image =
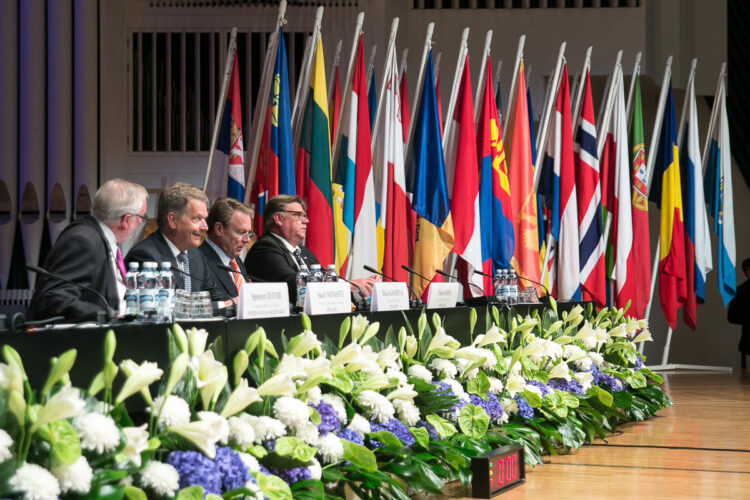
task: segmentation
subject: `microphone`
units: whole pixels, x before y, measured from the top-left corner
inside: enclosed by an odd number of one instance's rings
[[[422,301],[420,297],[416,294],[415,290],[411,287],[409,283],[405,283],[410,292],[414,297],[410,302],[410,308],[418,308],[422,306]],[[367,265],[364,265],[363,268],[368,271],[381,276],[390,280],[390,281],[397,282],[394,278],[386,275]],[[402,265],[402,268],[404,268],[408,271],[407,267]]]
[[[472,286],[480,291],[481,297],[472,297],[463,300],[468,305],[486,305],[495,297],[491,297],[485,294],[483,289],[470,281],[462,279],[457,276],[452,275],[436,268],[436,272],[441,275],[450,278],[452,278],[463,284],[467,285]]]
[[[547,297],[552,297],[549,291],[545,285],[541,283],[523,276],[516,272],[516,276],[521,279],[525,280],[538,285],[545,291]],[[486,277],[493,278],[495,277],[491,275],[478,270],[474,270],[474,274],[475,273]]]
[[[269,281],[244,273],[239,270],[234,270],[232,267],[221,264],[215,264],[218,268],[234,273],[240,274],[249,282],[269,282]]]
[[[104,311],[97,312],[97,322],[102,323],[111,323],[116,316],[115,312],[110,306],[106,298],[98,291],[93,288],[71,280],[57,274],[51,272],[39,267],[27,264],[26,269],[38,274],[46,276],[56,280],[64,282],[75,286],[92,293],[98,297],[104,305]]]

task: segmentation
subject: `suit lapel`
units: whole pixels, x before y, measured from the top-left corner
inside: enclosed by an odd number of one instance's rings
[[[279,248],[287,261],[288,265],[296,270],[298,267],[296,261],[283,243],[276,237],[269,233],[268,237],[273,243],[275,245]]]
[[[110,258],[110,251],[109,244],[98,222],[92,217],[87,217],[84,222],[95,228],[107,252],[107,267],[105,283],[106,283],[106,297],[109,304],[117,310],[120,300],[117,288],[117,279],[112,268]],[[114,260],[114,255],[112,257]]]
[[[221,285],[230,297],[235,295],[237,291],[233,280],[230,276],[228,271],[218,267],[219,265],[223,265],[220,258],[211,246],[204,242],[205,250],[203,253],[207,260],[207,264],[215,270],[215,274],[218,278]],[[244,272],[244,265],[239,264],[243,266],[240,269]]]
[[[184,289],[184,275],[178,271],[180,268],[175,257],[174,256],[170,247],[166,241],[164,235],[158,230],[152,234],[154,244],[158,249],[159,256],[168,256],[173,269],[177,269],[178,270],[173,272],[174,289]]]

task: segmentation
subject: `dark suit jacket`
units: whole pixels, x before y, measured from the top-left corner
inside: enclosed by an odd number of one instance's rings
[[[742,324],[742,331],[740,341],[738,348],[741,353],[750,354],[750,278],[737,287],[736,294],[729,304],[727,313],[729,323]]]
[[[287,282],[290,301],[296,304],[296,275],[298,271],[294,258],[282,243],[274,236],[270,234],[264,234],[251,248],[247,255],[244,263],[249,274],[270,282]],[[318,261],[312,252],[304,247],[300,247],[302,258],[309,268],[313,264],[318,264]]]
[[[126,262],[136,261],[140,263],[150,261],[160,263],[170,261],[175,268],[179,269],[178,264],[163,234],[157,230],[148,237],[133,247],[128,253],[125,259]],[[228,300],[232,298],[217,286],[209,270],[204,254],[196,248],[187,249],[190,271],[191,277],[191,291],[210,291],[212,302]],[[185,282],[184,275],[175,270],[174,275],[174,283],[175,289],[184,289]]]
[[[120,299],[117,289],[117,281],[109,259],[110,251],[103,232],[97,221],[92,216],[85,216],[66,227],[53,246],[44,264],[45,269],[82,285],[92,288],[102,294],[115,312],[119,310]],[[29,318],[36,320],[61,315],[65,317],[66,321],[77,322],[95,319],[98,311],[104,310],[102,299],[93,293],[53,278],[40,275],[37,279],[35,290],[28,312]]]
[[[233,276],[231,276],[229,271],[217,266],[223,266],[221,259],[215,250],[211,247],[207,241],[204,241],[198,248],[204,255],[208,265],[208,269],[212,276],[214,281],[219,288],[232,298],[236,297],[238,293],[235,285]],[[244,275],[248,275],[243,262],[238,258],[236,261],[240,271]]]

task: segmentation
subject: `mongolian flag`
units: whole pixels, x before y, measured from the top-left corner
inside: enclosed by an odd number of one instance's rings
[[[634,292],[630,313],[640,319],[645,317],[645,310],[650,300],[651,282],[651,265],[647,193],[646,155],[645,154],[640,83],[639,76],[636,75],[634,94],[631,138],[632,158],[632,212],[633,234],[633,276]]]

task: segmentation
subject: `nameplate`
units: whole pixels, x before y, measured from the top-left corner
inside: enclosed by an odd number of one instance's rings
[[[400,282],[377,282],[373,284],[373,289],[371,297],[371,305],[370,310],[374,312],[380,311],[409,310],[409,294],[406,283]]]
[[[454,282],[434,282],[429,285],[426,307],[427,309],[444,308],[451,308],[456,306],[458,299],[461,286],[460,283]]]
[[[312,282],[307,284],[307,289],[304,310],[306,314],[313,315],[345,313],[351,313],[351,297],[349,284],[343,281],[337,282]]]
[[[288,291],[287,283],[272,283],[264,282],[262,283],[247,283],[243,284],[239,292],[237,308],[237,319],[248,319],[272,317],[285,317],[290,315]]]

